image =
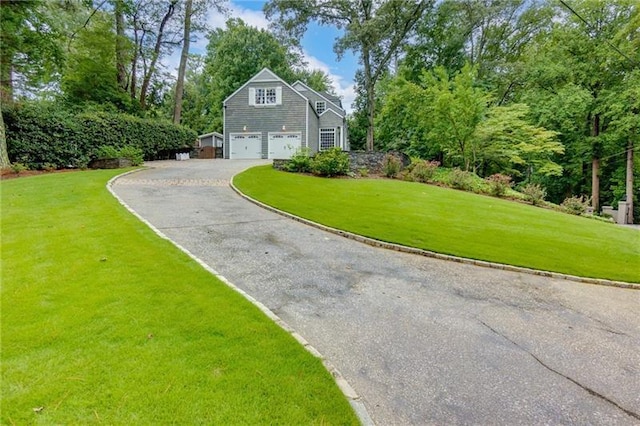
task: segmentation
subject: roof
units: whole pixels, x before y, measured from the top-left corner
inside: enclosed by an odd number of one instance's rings
[[[224,106],[228,100],[233,97],[244,88],[248,85],[253,82],[277,81],[283,84],[288,87],[301,97],[308,101],[308,99],[298,91],[269,69],[265,67],[230,95],[222,102]]]
[[[303,86],[307,89],[315,93],[327,101],[331,103],[340,109],[343,114],[346,115],[346,112],[342,106],[340,98],[334,95],[331,95],[325,92],[319,92],[310,87],[302,81],[298,80],[292,86],[295,91],[295,87],[298,83]]]
[[[223,137],[223,135],[217,132],[213,132],[209,133],[201,135],[198,136],[198,139],[200,139],[211,136],[218,137],[222,139]]]

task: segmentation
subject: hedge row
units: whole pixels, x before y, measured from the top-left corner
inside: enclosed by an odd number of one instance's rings
[[[74,167],[85,167],[95,156],[101,146],[111,146],[118,149],[128,146],[136,147],[142,150],[145,160],[151,160],[170,157],[173,153],[193,147],[197,137],[196,133],[186,128],[168,123],[148,120],[123,114],[96,112],[75,114],[51,105],[35,103],[26,103],[2,108],[6,129],[7,147],[10,161],[22,163],[35,170],[49,164],[59,168]]]

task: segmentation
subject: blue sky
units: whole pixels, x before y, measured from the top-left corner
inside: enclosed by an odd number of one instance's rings
[[[342,97],[343,105],[348,113],[352,111],[351,104],[355,98],[354,87],[354,81],[355,73],[358,68],[358,61],[350,52],[338,62],[332,48],[336,37],[342,33],[334,27],[320,26],[312,22],[308,27],[307,31],[301,42],[305,60],[309,64],[309,68],[322,70],[330,76],[337,94]],[[209,28],[219,28],[224,26],[225,21],[230,17],[241,18],[249,25],[259,28],[268,29],[268,23],[262,11],[265,1],[255,0],[232,0],[227,5],[230,15],[224,16],[214,11],[210,11],[207,21]],[[192,44],[191,52],[196,53],[203,53],[207,38],[201,37],[197,42]]]

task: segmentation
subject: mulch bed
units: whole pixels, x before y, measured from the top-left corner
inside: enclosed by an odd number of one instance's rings
[[[50,171],[40,170],[26,170],[19,173],[15,173],[10,169],[4,169],[0,171],[0,180],[5,180],[25,177],[39,175],[43,174],[60,173],[75,172],[80,170],[78,169],[62,169]]]

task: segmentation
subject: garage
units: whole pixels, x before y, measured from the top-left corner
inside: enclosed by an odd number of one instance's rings
[[[302,147],[302,137],[301,132],[289,132],[285,133],[281,132],[268,134],[268,159],[289,159],[298,150]]]
[[[262,137],[261,133],[243,133],[241,134],[229,134],[229,145],[230,159],[262,159]]]

